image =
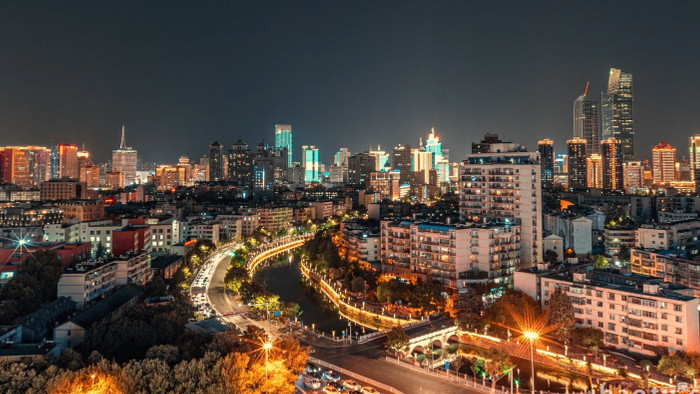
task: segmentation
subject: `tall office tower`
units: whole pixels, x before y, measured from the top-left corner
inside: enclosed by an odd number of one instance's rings
[[[479,143],[472,143],[472,153],[489,153],[510,152],[514,152],[518,151],[522,152],[526,151],[525,147],[516,143],[501,140],[497,133],[486,133],[483,140]]]
[[[90,166],[95,165],[94,164],[90,157],[90,153],[84,149],[84,148],[79,151],[77,153],[78,167],[79,169],[88,166]]]
[[[208,181],[219,181],[223,180],[223,176],[224,172],[223,168],[224,164],[223,155],[223,146],[216,141],[209,145],[208,164]]]
[[[248,149],[248,145],[243,140],[238,140],[228,152],[228,179],[236,183],[236,185],[243,187],[252,187],[254,183],[254,179],[253,156],[252,152]]]
[[[618,191],[624,190],[623,165],[623,160],[622,145],[614,138],[610,138],[605,140],[601,141],[601,150],[603,177],[603,189]]]
[[[412,164],[412,171],[414,174],[414,182],[421,184],[430,184],[430,171],[433,170],[433,153],[425,151],[423,148],[416,148],[411,150]]]
[[[587,159],[587,180],[589,188],[603,189],[603,179],[602,158],[600,154],[591,154]]]
[[[621,145],[622,150],[623,162],[634,160],[634,138],[635,134],[634,123],[634,106],[633,83],[633,75],[615,68],[611,68],[610,71],[607,92],[602,93],[602,139],[615,138]]]
[[[691,178],[695,183],[696,193],[700,194],[700,133],[690,137],[690,152]]]
[[[15,184],[21,186],[38,186],[40,183],[48,180],[50,176],[50,170],[51,150],[46,147],[34,146],[9,146],[5,147],[0,147],[0,182],[5,182]]]
[[[435,129],[431,127],[431,131],[426,141],[425,150],[433,154],[433,167],[435,167],[436,163],[443,159],[442,143],[439,138],[439,136],[435,135]]]
[[[392,156],[391,165],[392,171],[396,172],[400,172],[400,184],[406,184],[410,183],[412,167],[411,146],[407,145],[403,146],[399,144],[398,146],[393,149]]]
[[[257,152],[253,158],[254,180],[254,187],[256,191],[273,191],[275,182],[283,180],[288,170],[288,151],[286,147],[280,148],[274,148],[262,143],[257,146]]]
[[[543,139],[538,142],[538,149],[540,156],[542,183],[543,190],[547,190],[552,189],[554,172],[554,145],[552,140],[548,139]]]
[[[587,155],[590,155],[599,153],[600,138],[599,111],[599,103],[591,99],[591,95],[588,95],[589,83],[587,82],[585,92],[574,101],[573,110],[573,137],[587,140]]]
[[[122,126],[121,139],[119,149],[113,150],[112,157],[112,172],[124,174],[124,181],[127,186],[136,182],[136,173],[138,166],[138,154],[137,150],[127,146],[125,140],[125,126]]]
[[[375,171],[389,171],[390,167],[390,155],[383,150],[381,150],[381,146],[378,145],[376,150],[373,150],[371,145],[369,149],[369,154],[375,157],[376,161],[376,167]]]
[[[526,268],[542,261],[542,210],[541,169],[537,152],[518,152],[482,153],[472,153],[460,164],[460,215],[462,220],[479,223],[488,222],[500,222],[506,225],[519,225],[521,229],[521,261]]]
[[[587,169],[586,154],[587,140],[580,138],[575,138],[567,141],[568,152],[568,188],[571,190],[582,190],[587,188]]]
[[[334,165],[339,166],[347,166],[348,164],[348,159],[351,155],[351,154],[348,148],[340,148],[339,150],[334,157]]]
[[[376,157],[366,152],[354,154],[348,158],[348,183],[352,184],[365,186],[370,179],[371,173],[375,172],[376,164]]]
[[[51,144],[50,147],[51,152],[50,153],[50,179],[56,179],[60,178],[60,161],[59,144]]]
[[[656,185],[660,185],[669,183],[675,181],[675,173],[676,149],[666,142],[662,141],[652,149],[652,165],[653,183]]]
[[[288,169],[292,167],[293,157],[293,143],[292,126],[288,125],[277,124],[275,127],[275,148],[280,149],[287,148],[287,155],[288,164],[287,162]]]
[[[59,147],[60,173],[60,178],[80,179],[79,178],[78,151],[78,147],[74,145],[60,144]]]
[[[308,183],[317,183],[320,181],[319,172],[319,152],[317,148],[313,146],[302,146],[302,169],[304,176],[304,181]]]
[[[635,189],[643,187],[644,179],[644,168],[641,161],[636,161],[634,162],[629,162],[623,163],[623,181],[625,190],[631,192]]]

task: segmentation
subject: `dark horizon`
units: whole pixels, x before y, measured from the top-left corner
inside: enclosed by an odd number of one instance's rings
[[[678,156],[687,155],[688,137],[700,131],[699,92],[700,39],[694,19],[700,12],[700,3],[592,2],[582,8],[579,4],[502,2],[474,5],[463,2],[360,2],[344,3],[267,1],[246,3],[127,2],[113,3],[75,2],[68,4],[41,1],[6,3],[0,6],[0,44],[7,56],[0,65],[0,128],[4,145],[47,145],[54,142],[85,144],[98,161],[106,161],[119,142],[121,124],[127,125],[127,140],[145,162],[176,162],[181,153],[196,161],[215,139],[228,147],[239,138],[254,146],[263,139],[273,144],[275,123],[292,124],[294,132],[295,160],[299,160],[301,145],[317,145],[324,163],[342,146],[356,152],[380,144],[387,151],[398,143],[416,145],[434,126],[454,162],[470,151],[470,144],[490,131],[535,150],[538,139],[552,138],[559,152],[572,134],[572,105],[590,80],[593,97],[605,88],[610,67],[634,73],[636,140],[637,159],[649,158],[653,146],[664,139],[677,148]]]

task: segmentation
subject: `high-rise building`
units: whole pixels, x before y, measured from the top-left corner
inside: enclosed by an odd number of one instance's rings
[[[400,184],[406,184],[410,182],[412,170],[412,159],[411,152],[412,150],[410,145],[403,146],[399,144],[398,146],[393,149],[391,165],[392,165],[392,171],[400,173]]]
[[[486,223],[492,222],[521,227],[520,250],[522,263],[528,267],[542,261],[542,210],[541,169],[537,152],[517,152],[481,153],[469,154],[460,166],[460,215],[463,220],[471,222]],[[517,149],[523,149],[518,145]]]
[[[304,175],[304,181],[308,183],[317,183],[320,181],[319,172],[319,151],[316,147],[312,145],[313,146],[302,146],[302,168]]]
[[[209,173],[208,181],[219,181],[223,180],[224,169],[223,150],[223,146],[216,141],[209,145],[208,165]]]
[[[286,148],[287,150],[287,167],[290,168],[292,167],[293,157],[293,141],[292,126],[288,125],[277,124],[275,127],[275,147],[280,150]]]
[[[119,173],[123,174],[125,184],[128,185],[135,183],[136,179],[136,174],[138,167],[138,154],[137,150],[127,146],[125,140],[125,126],[122,126],[121,140],[119,149],[113,150],[112,157],[112,173]]]
[[[432,164],[435,168],[436,163],[442,159],[443,159],[442,143],[441,142],[438,135],[435,134],[435,130],[433,127],[426,141],[425,150],[433,154],[433,162]]]
[[[0,182],[5,182],[15,184],[21,186],[36,186],[50,178],[50,170],[51,150],[45,147],[35,146],[8,146],[6,147],[0,147]]]
[[[376,171],[376,157],[366,152],[354,154],[348,158],[348,183],[356,185],[362,185],[365,187],[370,178],[371,173]]]
[[[280,148],[276,148],[260,143],[257,148],[257,152],[253,158],[254,180],[254,187],[256,191],[272,191],[275,183],[283,180],[286,176],[288,168],[288,151],[286,147]]]
[[[80,179],[79,178],[78,151],[78,147],[74,145],[59,144],[60,178]]]
[[[600,154],[591,154],[587,159],[587,182],[589,188],[603,189],[603,179],[602,158]]]
[[[389,158],[390,160],[390,155],[383,150],[382,150],[380,145],[378,145],[376,150],[373,150],[371,145],[369,150],[369,154],[375,157],[376,167],[375,171],[389,171],[390,167]]]
[[[334,157],[334,165],[339,166],[347,166],[348,164],[348,159],[351,155],[351,154],[348,148],[340,148],[339,150]]]
[[[700,133],[690,137],[690,152],[691,178],[695,183],[696,193],[700,194]]]
[[[552,140],[548,139],[543,139],[538,142],[538,149],[540,157],[542,180],[542,188],[546,190],[552,189],[554,172],[554,145]]]
[[[627,162],[623,164],[623,170],[624,186],[625,190],[631,192],[635,189],[643,187],[644,183],[644,168],[641,161],[637,161],[633,162]]]
[[[412,164],[412,170],[414,174],[414,180],[417,175],[421,180],[420,184],[429,184],[429,176],[431,170],[433,170],[433,153],[425,151],[423,148],[416,148],[411,150]]]
[[[608,87],[607,92],[602,93],[602,139],[615,138],[621,145],[623,162],[634,160],[634,138],[635,134],[634,121],[634,105],[633,82],[633,75],[615,68],[610,68]]]
[[[56,179],[60,178],[60,161],[59,144],[51,144],[50,147],[51,152],[50,153],[50,179]]]
[[[568,155],[568,188],[571,190],[579,190],[586,189],[588,184],[587,179],[587,165],[586,158],[587,154],[586,150],[587,146],[587,140],[580,138],[574,138],[567,141]]]
[[[666,142],[662,141],[652,149],[652,165],[653,183],[656,185],[663,185],[675,181],[675,173],[676,149]]]
[[[236,183],[236,185],[243,187],[252,187],[254,182],[253,156],[252,152],[248,149],[248,145],[243,140],[238,140],[228,152],[228,176],[230,180]]]
[[[605,190],[611,190],[620,191],[624,189],[623,178],[623,156],[621,144],[614,137],[601,141],[602,172],[603,188]]]
[[[587,147],[586,151],[589,156],[593,154],[599,153],[600,138],[599,111],[599,103],[591,99],[591,97],[588,93],[589,85],[587,82],[585,92],[574,101],[573,112],[573,137],[587,140]]]
[[[479,143],[472,143],[472,153],[488,153],[511,152],[519,151],[523,152],[526,151],[525,147],[519,144],[507,141],[502,141],[497,133],[486,133],[483,140]]]

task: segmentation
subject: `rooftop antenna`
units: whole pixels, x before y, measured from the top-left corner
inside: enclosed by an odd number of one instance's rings
[[[120,145],[120,149],[127,149],[125,141],[125,125],[122,125],[121,140]]]
[[[589,81],[587,81],[586,87],[583,95],[586,96],[587,96],[588,91],[589,87]]]

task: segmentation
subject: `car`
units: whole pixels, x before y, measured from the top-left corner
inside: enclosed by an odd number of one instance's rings
[[[306,372],[310,374],[319,373],[321,372],[321,367],[315,364],[311,363],[307,363],[307,365],[305,371]]]
[[[324,380],[332,382],[336,382],[340,380],[340,376],[331,370],[326,370],[328,371],[323,372],[322,377]]]
[[[362,387],[361,392],[363,394],[379,394],[379,392],[375,389],[371,387],[367,386],[366,387]]]
[[[317,390],[321,388],[321,382],[319,379],[315,378],[308,378],[304,380],[304,382],[305,386],[313,390]]]
[[[337,389],[337,388],[333,386],[328,385],[323,388],[323,393],[332,394],[336,394],[341,392]]]
[[[346,380],[342,382],[344,388],[348,390],[361,390],[361,385],[358,383],[352,380]]]

